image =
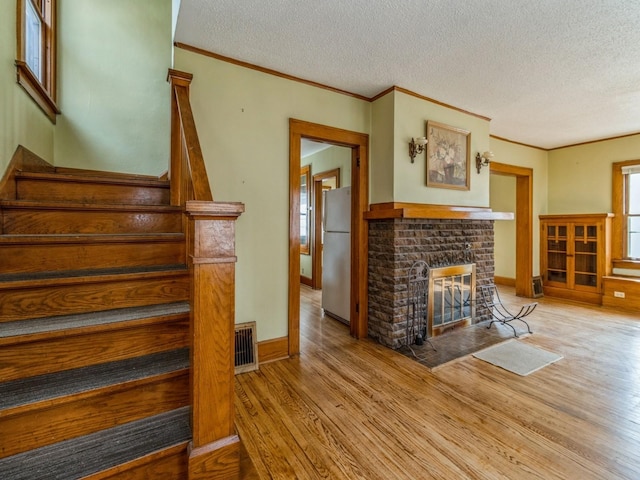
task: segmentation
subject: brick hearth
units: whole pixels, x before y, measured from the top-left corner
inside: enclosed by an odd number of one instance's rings
[[[414,261],[423,260],[431,267],[437,267],[472,263],[476,263],[476,284],[480,285],[494,282],[494,221],[490,219],[369,218],[368,297],[368,336],[391,348],[399,348],[404,342],[407,308],[407,273]],[[492,316],[488,310],[477,304],[473,324],[487,320]]]

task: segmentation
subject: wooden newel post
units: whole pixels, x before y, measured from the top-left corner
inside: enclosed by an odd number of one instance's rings
[[[239,475],[239,454],[240,442],[234,427],[234,360],[235,238],[235,222],[244,209],[244,205],[240,203],[190,201],[185,205],[189,216],[190,252],[190,267],[192,278],[191,307],[191,358],[192,440],[189,450],[188,468],[189,480],[204,479],[236,479]]]

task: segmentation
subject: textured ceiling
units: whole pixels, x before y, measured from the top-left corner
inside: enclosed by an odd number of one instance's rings
[[[490,134],[527,144],[548,148],[640,132],[640,0],[212,0],[182,0],[174,40],[219,54],[370,98],[394,85],[491,119]]]

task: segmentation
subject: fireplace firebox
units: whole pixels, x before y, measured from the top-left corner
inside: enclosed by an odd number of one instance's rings
[[[428,337],[439,335],[451,329],[472,324],[475,312],[475,301],[476,269],[475,264],[468,264],[434,268],[430,269],[428,297]]]

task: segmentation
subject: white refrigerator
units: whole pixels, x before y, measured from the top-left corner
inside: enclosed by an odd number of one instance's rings
[[[327,314],[347,324],[350,322],[350,299],[351,225],[351,186],[326,191],[324,202],[324,229],[322,279],[322,307]]]

